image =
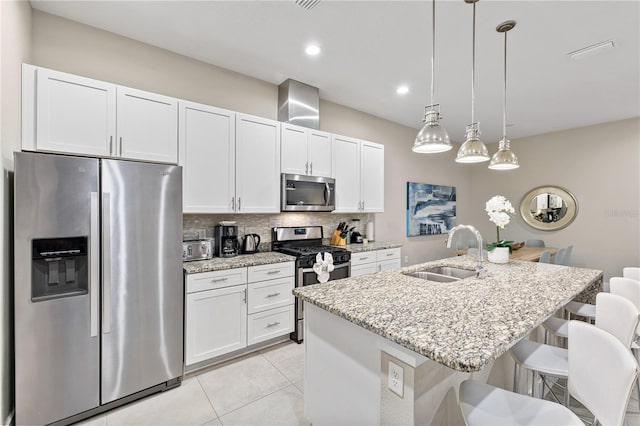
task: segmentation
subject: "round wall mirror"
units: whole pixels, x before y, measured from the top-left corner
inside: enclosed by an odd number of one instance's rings
[[[561,229],[567,226],[575,219],[578,209],[577,201],[573,194],[562,188],[555,186],[542,186],[529,191],[522,199],[520,206],[520,214],[522,218],[527,224],[536,229],[548,231]]]

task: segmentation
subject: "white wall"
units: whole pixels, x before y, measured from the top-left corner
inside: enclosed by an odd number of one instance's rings
[[[12,255],[12,182],[8,176],[13,169],[13,152],[20,149],[21,127],[21,63],[30,61],[31,35],[31,7],[27,1],[0,1],[0,167],[1,171],[0,184],[0,197],[1,203],[0,218],[0,375],[2,379],[0,387],[0,422],[5,423],[13,408],[13,375],[11,339],[12,331],[11,315],[13,278]]]
[[[33,15],[33,64],[103,80],[273,119],[277,119],[277,86],[179,55],[98,29],[34,10]],[[451,166],[454,153],[425,156],[413,154],[411,148],[416,134],[415,130],[333,103],[320,101],[320,125],[322,130],[385,144],[385,213],[376,215],[376,239],[380,241],[399,242],[405,246],[402,252],[409,257],[409,264],[439,258],[451,253],[444,248],[444,236],[405,237],[406,182],[410,181],[457,186],[459,208],[468,212],[470,169],[460,165]]]
[[[484,203],[494,195],[501,194],[509,199],[517,212],[522,198],[528,191],[538,186],[553,185],[562,187],[573,193],[577,199],[579,210],[575,221],[564,229],[557,231],[538,231],[529,226],[517,215],[501,234],[501,238],[520,241],[530,238],[544,239],[548,246],[559,247],[574,246],[572,265],[604,270],[606,280],[612,276],[621,276],[623,266],[640,265],[640,118],[625,120],[524,138],[513,142],[512,147],[522,167],[512,171],[490,171],[484,166],[473,166],[471,220],[489,241],[495,240],[495,228],[484,211]]]

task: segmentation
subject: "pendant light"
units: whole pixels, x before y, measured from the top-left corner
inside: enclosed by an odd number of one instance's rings
[[[461,163],[475,163],[487,161],[489,160],[488,150],[484,144],[479,138],[480,132],[479,127],[479,123],[475,121],[475,112],[474,108],[475,98],[475,93],[474,89],[475,81],[475,39],[476,17],[476,2],[479,0],[463,0],[467,3],[473,4],[473,28],[472,51],[472,83],[471,124],[467,125],[466,132],[466,140],[459,149],[455,161]]]
[[[504,34],[504,69],[503,114],[503,136],[499,143],[499,149],[493,156],[489,165],[488,168],[494,170],[506,170],[515,169],[519,167],[518,159],[517,158],[510,148],[510,142],[506,136],[506,99],[507,87],[506,83],[507,61],[507,32],[511,30],[516,26],[516,21],[510,20],[502,23],[496,27],[496,31]]]
[[[432,44],[431,67],[431,82],[430,103],[432,104],[425,107],[425,112],[424,125],[416,137],[412,151],[418,153],[436,153],[448,151],[452,149],[452,147],[448,133],[439,123],[440,115],[439,104],[433,104],[434,94],[434,81],[435,59],[435,0],[432,0]]]

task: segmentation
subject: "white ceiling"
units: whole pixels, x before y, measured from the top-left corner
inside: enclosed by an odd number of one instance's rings
[[[119,34],[275,84],[291,78],[319,87],[321,98],[419,129],[429,96],[431,41],[431,1],[321,1],[311,12],[289,1],[30,1],[34,8]],[[484,0],[477,3],[476,82],[476,120],[481,122],[482,140],[488,143],[499,140],[502,132],[503,36],[494,30],[498,24],[509,19],[518,21],[508,38],[508,124],[507,132],[510,139],[627,118],[640,116],[640,1],[498,1]],[[464,141],[464,129],[471,119],[471,82],[472,6],[460,0],[436,2],[436,100],[441,104],[442,124],[456,141]],[[570,60],[566,53],[606,40],[613,40],[616,48],[578,60]],[[304,47],[311,42],[319,43],[323,50],[320,56],[311,58],[304,54]],[[405,96],[396,95],[395,88],[406,83],[411,91]]]

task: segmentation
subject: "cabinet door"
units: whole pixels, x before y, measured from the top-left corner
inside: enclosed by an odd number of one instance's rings
[[[352,266],[351,271],[351,277],[356,277],[364,275],[371,274],[377,272],[377,266],[376,262],[372,262],[374,263],[369,263],[361,264],[356,266]]]
[[[42,68],[36,68],[35,112],[35,149],[39,150],[100,156],[111,156],[114,152],[116,117],[116,86],[108,83]],[[33,113],[34,109],[27,109],[28,113]],[[25,79],[25,84],[33,84]],[[28,98],[23,102],[31,102]]]
[[[189,294],[186,295],[186,317],[185,364],[188,365],[205,360],[246,347],[247,343],[247,322],[246,285],[232,287]]]
[[[304,175],[308,174],[307,145],[307,129],[296,126],[286,124],[282,124],[281,129],[281,172],[284,173]]]
[[[330,134],[313,130],[310,130],[308,136],[308,149],[309,175],[327,177],[333,177],[331,163],[332,165],[332,151],[331,136]]]
[[[361,177],[362,207],[365,212],[384,212],[384,145],[363,141],[362,140],[360,149],[361,161]]]
[[[336,208],[334,212],[358,212],[360,207],[360,172],[359,149],[359,141],[355,139],[334,135],[332,139],[333,157],[333,170],[336,181],[335,186],[335,190]]]
[[[233,198],[235,194],[235,112],[190,102],[180,101],[179,108],[179,165],[183,166],[183,212],[188,213],[233,213]]]
[[[236,114],[236,213],[280,213],[280,122],[241,114]]]
[[[117,115],[118,155],[122,158],[171,163],[177,163],[178,151],[178,139],[177,126],[178,116],[176,99],[144,91],[118,86]]]
[[[379,272],[388,270],[397,269],[401,268],[401,260],[399,259],[391,259],[393,260],[389,260],[377,263]]]

